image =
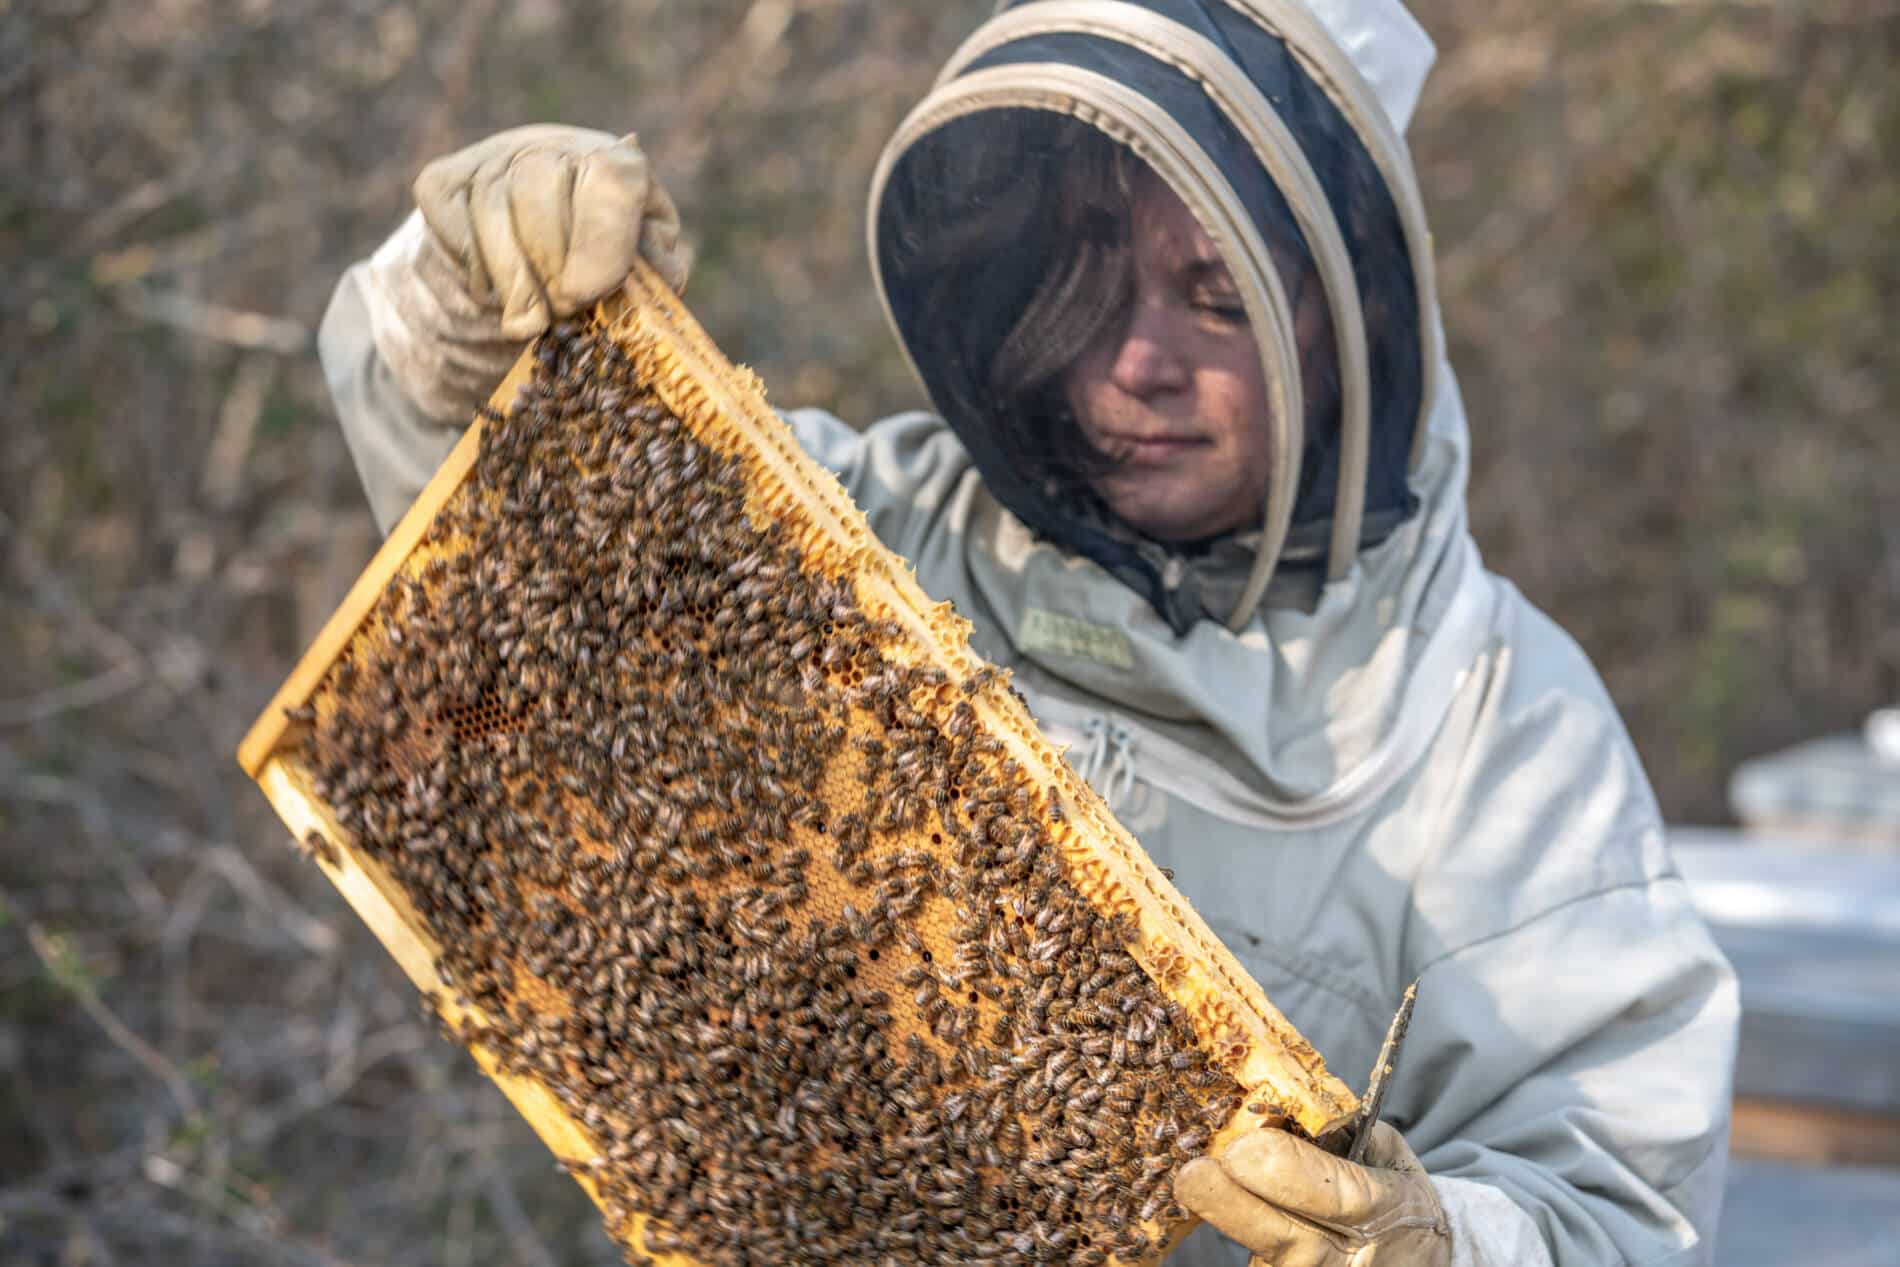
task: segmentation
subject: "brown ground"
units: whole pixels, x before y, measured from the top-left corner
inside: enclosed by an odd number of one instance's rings
[[[545,118],[642,131],[701,248],[693,308],[733,357],[756,365],[782,403],[820,403],[858,420],[917,400],[871,295],[860,245],[863,188],[883,138],[988,0],[902,6],[857,0],[421,0],[0,0],[0,380],[10,392],[0,443],[0,1254],[5,1263],[612,1263],[583,1199],[459,1053],[428,1036],[409,988],[283,834],[229,757],[236,739],[371,550],[374,537],[316,370],[310,338],[336,275],[401,217],[407,181],[424,158],[503,125]],[[1725,773],[1737,759],[1857,718],[1900,692],[1900,429],[1892,426],[1900,189],[1894,178],[1900,14],[1888,0],[1826,0],[1803,6],[1432,0],[1420,13],[1444,52],[1413,137],[1439,242],[1449,332],[1476,430],[1474,517],[1489,559],[1574,631],[1605,671],[1674,817],[1719,818]]]

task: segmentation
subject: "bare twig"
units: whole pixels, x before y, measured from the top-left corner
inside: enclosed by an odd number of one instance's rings
[[[311,336],[306,324],[280,316],[237,309],[192,298],[176,292],[158,292],[135,282],[117,288],[121,306],[131,315],[177,328],[187,333],[238,347],[287,355],[301,354],[308,348]]]
[[[94,1217],[104,1226],[122,1226],[142,1244],[150,1244],[155,1232],[214,1249],[224,1262],[309,1264],[313,1267],[351,1267],[350,1263],[324,1247],[275,1231],[267,1233],[224,1221],[215,1215],[193,1217],[152,1199],[142,1200],[127,1196],[102,1206]],[[57,1210],[69,1203],[50,1195],[40,1198],[40,1206]],[[186,1257],[177,1261],[195,1261]],[[164,1185],[153,1185],[163,1191]]]
[[[288,197],[246,207],[209,224],[167,237],[135,242],[92,256],[91,269],[94,284],[111,287],[144,282],[159,276],[175,277],[195,271],[203,272],[212,263],[239,253],[243,248],[284,235],[316,206],[353,197],[355,191],[305,188]]]
[[[201,1111],[198,1099],[184,1075],[158,1051],[123,1023],[99,997],[90,984],[78,977],[62,962],[63,954],[56,941],[35,920],[25,919],[6,895],[0,892],[0,909],[4,909],[9,917],[22,923],[29,946],[44,966],[50,979],[70,993],[78,1005],[106,1034],[111,1041],[154,1077],[163,1083],[179,1109],[188,1118],[199,1118]]]
[[[142,665],[143,657],[134,643],[107,625],[70,594],[67,586],[60,581],[25,534],[20,531],[4,509],[0,509],[0,545],[9,546],[7,562],[15,573],[23,580],[39,606],[56,612],[63,616],[74,633],[114,667]]]
[[[199,164],[163,177],[145,180],[124,193],[83,222],[73,236],[74,245],[83,251],[96,249],[148,214],[167,204],[192,188],[202,178]]]
[[[340,1102],[373,1067],[392,1057],[405,1054],[428,1041],[418,1026],[405,1024],[372,1035],[359,1047],[344,1047],[319,1079],[301,1082],[295,1094],[286,1101],[252,1114],[242,1125],[238,1134],[243,1145],[254,1148],[267,1143],[300,1119]]]
[[[518,1195],[509,1176],[491,1157],[484,1160],[486,1172],[485,1191],[489,1204],[520,1259],[539,1267],[558,1267],[558,1263],[533,1227],[522,1206]]]
[[[99,1264],[103,1267],[116,1267],[119,1259],[109,1242],[101,1233],[94,1219],[75,1213],[72,1222],[85,1246],[85,1261]]]
[[[335,953],[340,942],[335,930],[299,907],[289,896],[266,880],[240,850],[228,844],[216,844],[203,848],[205,862],[228,880],[234,890],[246,898],[269,919],[273,926],[280,928],[305,950],[313,954],[328,955]]]
[[[280,371],[277,358],[256,354],[243,360],[221,407],[217,429],[206,456],[200,487],[203,497],[214,510],[229,509],[240,490],[242,476],[267,399]]]
[[[485,35],[497,8],[497,0],[472,0],[463,5],[441,56],[438,73],[440,85],[433,107],[416,132],[415,167],[447,149],[454,139],[456,118],[465,107],[472,91]]]
[[[0,701],[0,728],[40,724],[64,715],[97,706],[135,690],[144,682],[144,675],[138,665],[129,662],[119,664],[87,678],[20,698]]]

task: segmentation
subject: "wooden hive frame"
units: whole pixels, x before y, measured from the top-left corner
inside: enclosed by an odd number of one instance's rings
[[[1253,1098],[1270,1103],[1316,1139],[1350,1121],[1359,1104],[1069,765],[1040,732],[1018,696],[1001,688],[974,697],[980,721],[1062,809],[1053,836],[1074,884],[1095,906],[1133,915],[1141,934],[1128,951],[1165,995],[1186,1007],[1198,1044]],[[923,594],[907,564],[881,545],[835,478],[800,450],[752,374],[729,364],[658,275],[643,267],[593,314],[635,361],[639,376],[679,419],[755,460],[747,510],[796,525],[799,546],[814,567],[850,575],[862,608],[900,623],[925,659],[960,681],[983,666],[968,648],[968,622]],[[316,861],[421,991],[435,997],[446,1022],[459,1032],[486,1019],[440,994],[436,965],[440,948],[401,885],[378,860],[359,849],[320,796],[299,751],[310,724],[293,720],[368,621],[386,589],[424,544],[436,515],[470,475],[478,456],[483,421],[477,418],[390,535],[239,746],[238,759],[298,839],[323,838]],[[583,1167],[600,1153],[598,1143],[541,1082],[505,1071],[493,1054],[474,1042],[471,1054],[599,1204],[603,1197]],[[534,367],[532,352],[525,354],[492,396],[491,407],[505,410]],[[1215,1145],[1261,1122],[1243,1111],[1212,1141]],[[637,1214],[616,1235],[644,1243],[644,1217]],[[690,1263],[684,1256],[653,1254],[660,1263]]]

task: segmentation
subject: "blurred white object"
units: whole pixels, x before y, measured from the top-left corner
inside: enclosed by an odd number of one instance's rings
[[[1676,826],[1668,829],[1672,854],[1697,908],[1737,972],[1742,1008],[1735,1081],[1736,1095],[1788,1105],[1815,1104],[1874,1115],[1880,1121],[1900,1120],[1900,924],[1900,856],[1891,851],[1743,834],[1717,829]],[[1900,1159],[1900,1140],[1889,1134],[1879,1148],[1884,1157]]]
[[[1900,843],[1900,707],[1876,710],[1859,729],[1825,736],[1741,763],[1732,774],[1729,787],[1729,806],[1746,830],[1794,839],[1892,848]]]
[[[1876,759],[1884,763],[1900,766],[1900,707],[1878,709],[1870,715],[1864,725],[1864,736]]]

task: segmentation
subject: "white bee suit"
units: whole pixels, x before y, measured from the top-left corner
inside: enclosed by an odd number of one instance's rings
[[[1444,1204],[1458,1264],[1708,1264],[1724,1175],[1737,997],[1732,973],[1689,904],[1643,769],[1597,676],[1576,644],[1479,560],[1465,517],[1470,433],[1443,342],[1402,132],[1432,58],[1431,44],[1398,3],[1044,3],[1007,5],[966,47],[888,152],[873,194],[872,245],[887,306],[940,412],[895,416],[859,432],[816,410],[786,415],[804,448],[838,475],[886,545],[914,562],[922,588],[974,621],[976,650],[1012,670],[1033,711],[1270,997],[1348,1083],[1363,1087],[1401,991],[1419,979],[1419,1004],[1384,1112],[1417,1154]],[[1326,479],[1271,489],[1260,531],[1178,552],[1040,502],[979,418],[928,329],[924,207],[976,138],[992,153],[997,120],[1068,114],[1054,93],[1109,81],[1142,85],[1159,109],[1116,95],[1097,111],[1214,226],[1274,247],[1235,267],[1259,329],[1273,330],[1303,251],[1340,328],[1333,430],[1289,431],[1283,466],[1325,461]],[[413,498],[460,431],[414,404],[411,345],[428,342],[407,279],[428,230],[414,217],[376,256],[345,274],[320,335],[322,363],[377,516],[386,528]],[[1242,139],[1278,135],[1262,100],[1294,137],[1326,131],[1305,168],[1280,153],[1257,174],[1223,122],[1172,125],[1191,111],[1184,80],[1230,111]],[[1246,1261],[1246,1250],[1202,1228],[1170,1260],[1190,1267]],[[1395,291],[1367,251],[1393,225],[1410,270]],[[1249,201],[1224,196],[1277,183],[1284,208],[1245,224]],[[1301,369],[1263,333],[1262,357],[1294,379]],[[1180,136],[1207,135],[1206,158],[1180,162]],[[1215,48],[1247,76],[1193,62]],[[1383,174],[1370,212],[1359,171]]]

